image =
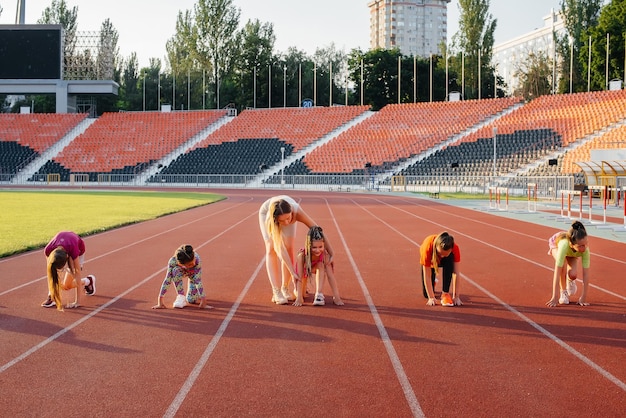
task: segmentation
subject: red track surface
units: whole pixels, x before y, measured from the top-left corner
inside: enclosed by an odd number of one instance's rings
[[[84,308],[62,312],[38,306],[46,294],[43,253],[38,251],[0,260],[0,386],[2,416],[138,417],[176,416],[307,416],[384,417],[439,416],[622,416],[626,410],[626,320],[624,278],[626,244],[592,237],[592,285],[588,297],[590,307],[574,305],[548,308],[543,305],[550,297],[552,266],[545,242],[555,229],[424,199],[363,194],[291,193],[325,230],[335,249],[335,269],[345,306],[312,307],[310,296],[302,308],[270,304],[270,288],[263,262],[263,246],[256,214],[261,203],[276,191],[225,191],[228,200],[87,238],[85,274],[97,275],[97,295],[84,299]],[[426,235],[444,230],[454,235],[462,250],[462,308],[426,307],[418,277],[418,246]],[[204,282],[213,310],[152,310],[168,259],[181,243],[192,243],[204,260]],[[170,307],[175,293],[171,288],[166,297]],[[304,228],[299,225],[298,240],[303,242]]]

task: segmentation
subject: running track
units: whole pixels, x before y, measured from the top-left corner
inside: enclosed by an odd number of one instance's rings
[[[592,285],[588,296],[591,306],[544,307],[550,296],[552,268],[545,241],[555,229],[425,199],[372,194],[295,192],[291,194],[324,229],[335,249],[335,269],[345,306],[312,307],[310,295],[303,307],[272,305],[257,218],[259,204],[277,191],[224,190],[226,201],[88,237],[85,273],[97,275],[97,295],[84,299],[84,308],[62,312],[38,306],[47,294],[41,250],[0,260],[0,385],[2,416],[231,417],[341,416],[345,417],[542,416],[622,416],[626,410],[626,292],[624,284],[626,244],[592,237]],[[418,247],[426,235],[444,230],[454,235],[462,250],[462,308],[426,307],[418,278]],[[191,242],[203,258],[205,287],[213,310],[152,310],[167,262],[177,245]],[[305,230],[299,225],[298,240],[303,242]],[[166,298],[170,307],[174,292],[171,288]]]

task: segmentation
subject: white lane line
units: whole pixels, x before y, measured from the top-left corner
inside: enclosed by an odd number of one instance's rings
[[[495,301],[533,327],[557,344],[566,350],[624,391],[626,391],[626,384],[606,370],[550,332],[511,306],[507,304],[489,291],[462,273],[462,277]],[[502,252],[519,258],[523,260],[542,267],[544,266],[488,243],[482,242],[483,244]],[[395,209],[406,213],[414,217],[431,223],[445,229],[445,226],[426,218],[421,217],[410,212],[397,208],[392,205],[387,205]],[[471,239],[474,238],[459,231],[447,228],[456,234],[464,236]],[[386,225],[388,224],[366,209],[361,208],[369,213],[375,218]],[[405,235],[401,235],[407,239]]]
[[[436,222],[429,218],[422,217],[388,203],[375,199],[378,202],[386,205],[394,209],[405,213],[422,220],[429,222],[442,228],[450,231],[457,235],[472,239],[472,237],[457,230],[451,229],[444,225]],[[509,255],[518,258],[536,266],[553,272],[553,266],[548,267],[544,264],[539,263],[503,249],[500,247],[484,242],[481,243],[492,248],[496,249]],[[537,237],[521,233],[515,231],[492,225],[488,223],[468,218],[464,218],[457,215],[453,216],[491,227],[504,230],[509,233],[513,233],[531,238],[538,239]],[[626,296],[618,294],[610,290],[601,287],[591,282],[588,286],[622,300],[626,300]],[[619,260],[594,253],[593,258],[598,257],[618,263],[622,264],[626,264],[626,261]],[[413,205],[421,208],[424,205]],[[405,234],[400,234],[403,236],[406,238]],[[445,211],[441,211],[442,213],[446,213]],[[394,231],[398,231],[394,227]]]
[[[333,212],[327,200],[325,200],[336,228],[356,277],[364,295],[369,309],[373,318],[397,377],[410,408],[414,417],[425,417],[424,413],[415,394],[397,353],[395,350],[381,318],[371,297],[368,289],[362,277],[345,239],[337,222]]]
[[[248,202],[242,202],[236,205],[228,207],[214,213],[198,218],[186,223],[177,225],[177,226],[134,242],[122,247],[119,247],[111,251],[89,258],[85,262],[85,264],[124,250],[146,241],[153,239],[165,234],[204,220],[230,210]],[[15,287],[6,290],[0,293],[0,297],[11,292],[46,279],[46,276],[42,276],[29,282],[24,283]],[[106,231],[99,235],[106,234],[141,224],[139,223],[113,230]],[[25,255],[30,254],[30,252],[23,254]]]
[[[174,417],[202,371],[230,323],[252,284],[262,268],[265,264],[265,257],[263,257],[255,270],[242,290],[237,299],[222,322],[216,333],[209,343],[207,347],[183,384],[179,391],[163,416],[166,417]]]
[[[163,267],[144,279],[96,309],[44,340],[18,356],[14,358],[0,367],[0,374],[19,362],[23,360],[76,327],[105,309],[120,299],[165,271],[167,267]],[[202,248],[242,223],[257,213],[253,213],[242,219],[209,239],[197,247],[197,249]]]

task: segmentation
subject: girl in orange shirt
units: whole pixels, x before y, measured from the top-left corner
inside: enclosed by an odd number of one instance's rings
[[[439,267],[442,267],[442,292],[440,302],[442,306],[458,306],[462,305],[459,289],[459,278],[460,250],[453,237],[446,232],[440,234],[427,236],[420,247],[420,260],[423,291],[424,297],[428,299],[427,305],[432,306],[436,305],[436,300],[434,291],[434,287]],[[452,295],[450,295],[450,287],[452,284]]]

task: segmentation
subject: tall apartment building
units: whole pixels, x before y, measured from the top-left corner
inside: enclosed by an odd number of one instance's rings
[[[387,49],[398,48],[405,55],[412,55],[424,57],[439,53],[439,45],[447,41],[447,5],[452,0],[371,0],[368,4],[370,11],[370,49],[380,48]]]

